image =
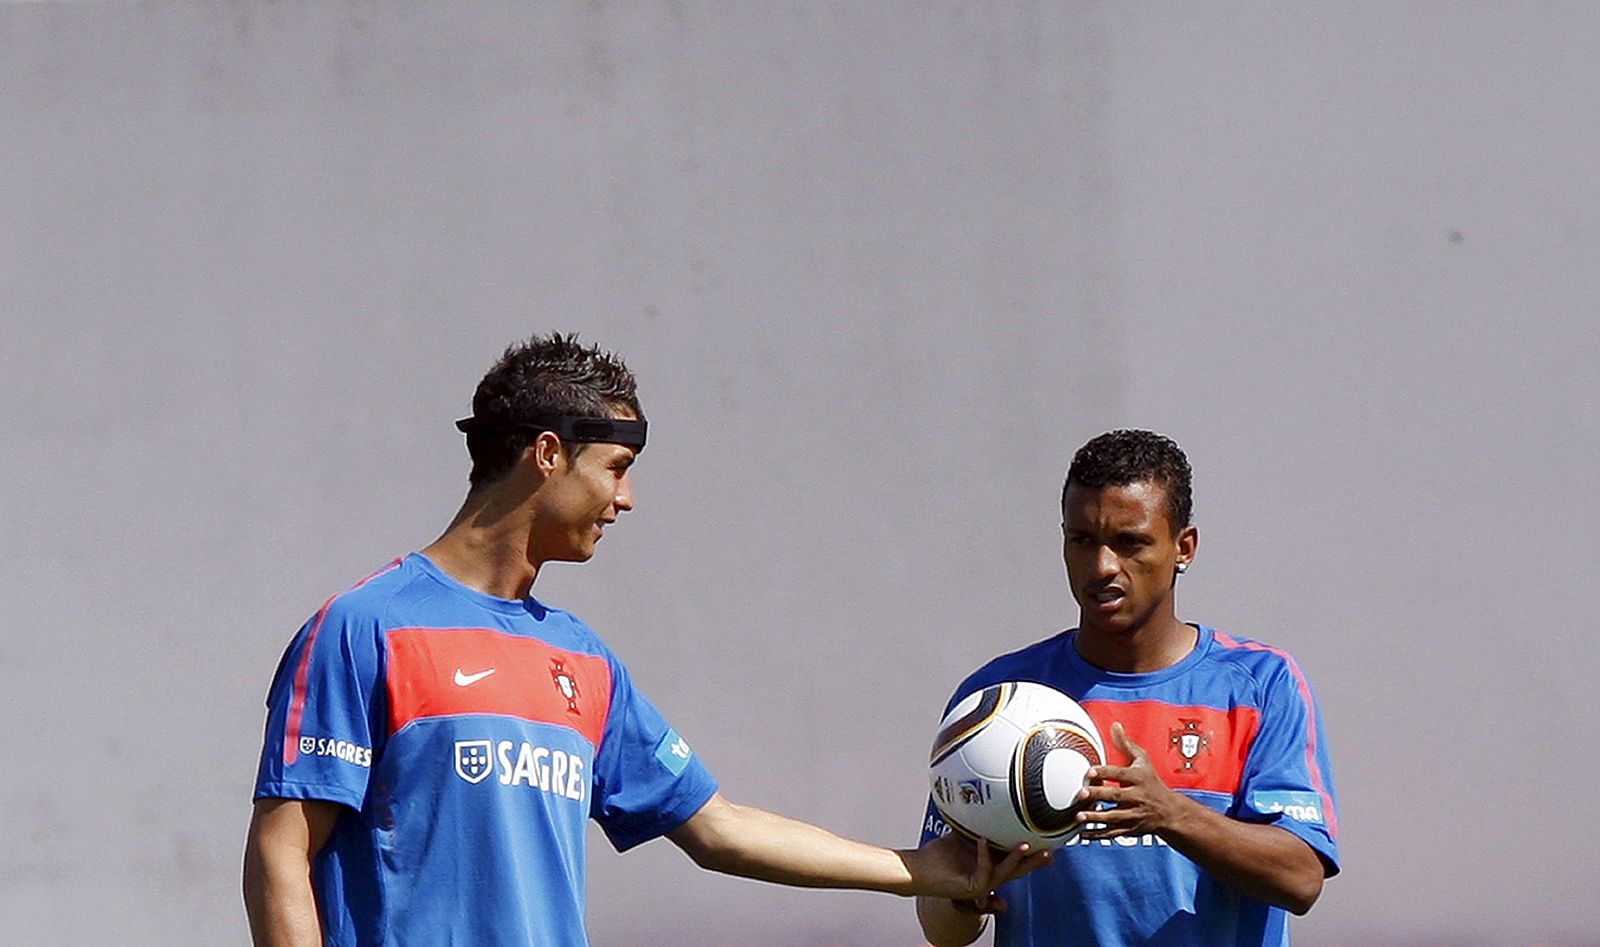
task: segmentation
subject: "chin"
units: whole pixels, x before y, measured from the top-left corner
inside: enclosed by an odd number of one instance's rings
[[[1115,635],[1127,634],[1134,630],[1139,624],[1134,615],[1123,612],[1108,616],[1091,616],[1087,614],[1080,613],[1080,626],[1097,632]]]
[[[545,561],[558,562],[572,562],[579,563],[586,562],[594,556],[595,548],[591,546],[586,549],[580,548],[569,549],[549,556]]]

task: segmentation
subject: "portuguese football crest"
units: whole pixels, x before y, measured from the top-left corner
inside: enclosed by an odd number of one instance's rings
[[[1212,734],[1208,731],[1202,731],[1198,720],[1180,717],[1179,722],[1183,727],[1176,729],[1169,729],[1169,749],[1175,749],[1182,761],[1176,772],[1183,773],[1197,773],[1197,762],[1202,752],[1209,753]]]
[[[554,685],[558,691],[567,702],[567,709],[569,713],[576,715],[582,715],[577,702],[581,694],[576,680],[568,673],[562,660],[552,657],[550,674]]]

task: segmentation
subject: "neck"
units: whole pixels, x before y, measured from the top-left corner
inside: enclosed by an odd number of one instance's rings
[[[527,597],[542,563],[531,560],[527,551],[532,517],[523,504],[513,502],[503,495],[470,493],[461,509],[441,536],[420,551],[444,572],[464,585],[500,598],[519,599]]]
[[[1158,619],[1154,618],[1131,630],[1108,630],[1081,623],[1073,643],[1080,656],[1100,669],[1121,673],[1149,673],[1170,667],[1182,661],[1195,647],[1199,635],[1195,627],[1181,622],[1170,612]]]

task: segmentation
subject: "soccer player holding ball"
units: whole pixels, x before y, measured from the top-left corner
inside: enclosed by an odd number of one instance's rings
[[[727,801],[699,758],[632,681],[625,665],[585,623],[530,596],[544,563],[591,559],[606,527],[635,505],[628,471],[645,444],[646,426],[632,376],[620,359],[553,334],[511,347],[476,388],[472,417],[460,422],[472,461],[469,495],[443,535],[329,600],[290,643],[269,691],[266,732],[245,856],[243,894],[257,945],[457,944],[566,946],[584,944],[585,824],[592,817],[620,851],[665,834],[703,868],[792,885],[857,888],[948,899],[975,898],[1045,862],[1047,855],[1018,849],[998,859],[953,837],[902,852],[847,840],[817,827]]]
[[[1031,681],[1053,687],[1082,704],[1106,739],[1109,764],[1093,767],[1081,798],[1093,808],[1076,815],[1085,828],[1043,868],[978,899],[917,898],[917,913],[925,934],[936,947],[971,944],[995,913],[997,945],[1287,945],[1288,915],[1308,912],[1339,865],[1334,791],[1320,716],[1306,678],[1287,652],[1175,617],[1175,582],[1195,558],[1199,535],[1191,522],[1191,472],[1186,456],[1173,441],[1148,431],[1115,431],[1094,438],[1075,453],[1062,495],[1065,566],[1079,610],[1078,627],[987,663],[959,685],[950,705],[983,688],[1006,681]],[[923,839],[951,833],[930,801]]]

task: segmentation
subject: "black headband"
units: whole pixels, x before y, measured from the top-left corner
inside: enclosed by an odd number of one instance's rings
[[[564,441],[584,443],[612,443],[642,452],[646,441],[647,423],[644,419],[633,420],[557,415],[535,417],[526,422],[498,421],[469,417],[456,421],[456,427],[466,434],[523,432],[536,433],[548,431],[554,433]]]

